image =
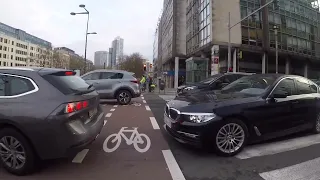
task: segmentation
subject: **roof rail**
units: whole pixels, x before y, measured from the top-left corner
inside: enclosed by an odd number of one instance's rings
[[[34,69],[30,68],[15,67],[0,67],[0,70],[19,70],[30,71],[34,71]]]

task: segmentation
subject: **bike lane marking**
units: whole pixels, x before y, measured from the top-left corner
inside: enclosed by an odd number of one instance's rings
[[[115,109],[110,109],[111,112],[115,111]]]
[[[146,111],[143,106],[119,106],[119,107],[108,120],[108,124],[103,128],[102,132],[96,141],[92,145],[90,148],[90,152],[83,163],[82,163],[83,173],[81,172],[81,177],[88,177],[99,180],[105,179],[106,175],[111,179],[132,179],[147,180],[151,179],[156,180],[172,180],[171,175],[166,164],[162,151],[164,149],[170,149],[160,131],[155,131],[150,121],[150,117],[153,117],[152,112]],[[119,134],[124,134],[128,140],[121,136],[121,142],[119,142],[119,146],[116,150],[107,153],[103,149],[103,145],[106,139],[111,135],[115,136]],[[144,141],[147,139],[141,135],[145,134],[150,140],[150,148],[145,148],[147,143],[140,144],[138,143],[139,139],[131,139],[132,132],[124,132],[120,129],[124,127],[128,127],[126,130],[132,131],[134,127],[137,127],[138,137]],[[144,151],[142,153],[136,150],[133,143],[129,141],[136,141],[136,145]],[[111,148],[120,140],[117,140],[108,147]],[[94,169],[94,172],[88,172],[88,169]],[[128,141],[133,144],[128,145]],[[126,172],[122,170],[126,168]],[[80,168],[78,171],[82,171]],[[110,139],[115,139],[114,137]]]
[[[151,111],[150,107],[147,105],[145,107],[147,111]]]
[[[172,150],[162,150],[163,155],[165,159],[167,165],[169,169],[171,176],[173,180],[186,180],[178,164],[171,151]]]
[[[112,113],[108,113],[104,116],[107,117],[111,117]]]
[[[144,101],[142,102],[146,104],[146,100],[142,100]]]
[[[117,105],[112,106],[115,107],[115,108],[119,106]]]
[[[144,97],[142,95],[141,99],[144,100]]]
[[[153,127],[153,129],[157,130],[160,129],[160,128],[155,118],[156,117],[150,117],[150,120]]]

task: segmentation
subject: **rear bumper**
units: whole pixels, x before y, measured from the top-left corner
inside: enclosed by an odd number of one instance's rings
[[[97,138],[101,131],[103,127],[105,114],[99,105],[99,111],[91,120],[88,124],[83,124],[84,129],[86,133],[78,134],[74,132],[68,127],[67,127],[65,122],[69,120],[61,119],[55,119],[53,120],[58,121],[53,124],[48,123],[51,125],[50,130],[46,128],[43,129],[43,132],[40,132],[42,137],[35,137],[30,141],[33,141],[34,146],[40,158],[44,160],[49,159],[54,159],[67,157],[76,153],[80,151],[89,145]]]

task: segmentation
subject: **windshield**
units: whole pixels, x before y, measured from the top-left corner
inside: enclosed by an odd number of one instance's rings
[[[43,77],[45,79],[55,87],[63,93],[67,95],[69,94],[76,93],[82,91],[87,91],[89,86],[81,77],[77,76],[60,76],[48,75]],[[93,90],[92,88],[91,91]]]
[[[199,84],[209,84],[213,81],[219,78],[220,76],[221,78],[221,74],[217,74],[217,75],[210,76],[210,77],[199,82]]]
[[[252,76],[245,76],[233,82],[225,87],[221,90],[221,93],[242,93],[252,95],[261,95],[276,81],[277,77],[273,76],[263,75],[254,75]]]

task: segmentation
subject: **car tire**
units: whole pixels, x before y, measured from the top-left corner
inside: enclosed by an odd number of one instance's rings
[[[20,176],[32,173],[36,168],[36,155],[29,141],[18,131],[12,128],[3,128],[5,129],[0,129],[0,143],[4,144],[4,139],[5,137],[7,141],[6,146],[10,145],[9,138],[13,138],[17,148],[11,148],[16,150],[14,151],[17,152],[24,152],[24,158],[22,154],[16,153],[15,156],[18,163],[19,161],[21,167],[17,167],[15,168],[4,159],[5,155],[0,154],[0,162],[3,167],[10,173]],[[25,159],[24,163],[21,163],[23,162],[19,159]],[[0,150],[3,150],[5,148],[1,147],[0,146]],[[19,143],[20,145],[16,144]]]
[[[320,133],[320,113],[318,113],[315,121],[314,122],[312,130],[313,133],[318,134]]]
[[[117,98],[118,103],[121,105],[128,105],[131,101],[132,96],[130,92],[126,90],[120,90],[117,94],[116,98]]]
[[[220,126],[214,131],[213,142],[213,150],[220,156],[228,157],[233,156],[237,154],[242,151],[247,142],[248,136],[248,131],[247,127],[241,120],[232,118],[227,120]],[[233,149],[231,144],[236,145]],[[231,147],[232,148],[230,151],[229,147]],[[234,126],[234,129],[230,128]],[[225,135],[222,134],[225,133]],[[232,134],[235,133],[237,134]]]

